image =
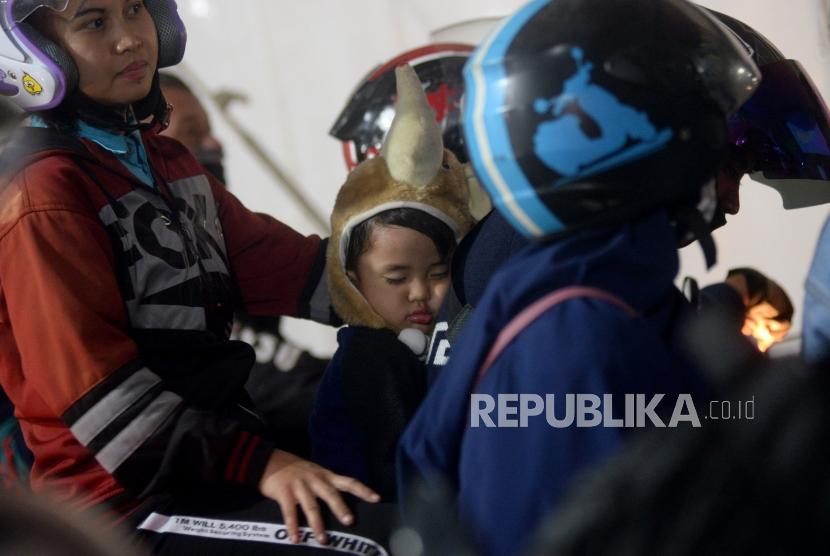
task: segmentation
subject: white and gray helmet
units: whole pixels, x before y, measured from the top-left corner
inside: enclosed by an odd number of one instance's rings
[[[36,30],[27,20],[37,9],[46,8],[61,12],[67,8],[69,0],[0,0],[0,24],[2,28],[0,35],[0,95],[5,97],[25,111],[39,111],[56,107],[77,87],[78,73],[76,65],[65,50]],[[144,4],[154,21],[158,33],[159,47],[158,68],[173,66],[180,62],[184,54],[186,42],[186,31],[178,12],[175,0],[144,0]]]

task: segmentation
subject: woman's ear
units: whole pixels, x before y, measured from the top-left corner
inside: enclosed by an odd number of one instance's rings
[[[346,273],[350,281],[356,286],[359,284],[359,280],[357,275],[355,271],[350,270],[346,270]]]

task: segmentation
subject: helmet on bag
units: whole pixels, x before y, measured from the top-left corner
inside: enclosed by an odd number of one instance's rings
[[[67,96],[75,91],[78,81],[78,70],[73,60],[64,49],[35,29],[27,20],[38,9],[45,8],[61,12],[67,8],[69,0],[1,0],[0,5],[0,25],[2,29],[0,36],[0,93],[25,111],[47,110],[59,106]],[[169,67],[180,62],[184,54],[186,42],[186,32],[174,0],[145,0],[144,4],[156,26],[159,43],[158,68]]]
[[[549,237],[570,230],[625,221],[662,206],[695,205],[701,189],[713,179],[728,149],[726,117],[734,113],[758,86],[760,73],[743,46],[707,12],[684,0],[535,0],[518,11],[498,28],[476,50],[464,70],[466,90],[463,125],[468,152],[475,171],[496,206],[523,235],[534,238]]]

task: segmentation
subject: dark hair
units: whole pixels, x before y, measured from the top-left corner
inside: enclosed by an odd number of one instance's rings
[[[780,285],[760,272],[753,268],[747,267],[733,268],[728,271],[727,278],[731,277],[735,275],[742,275],[746,282],[748,292],[750,299],[758,297],[760,301],[770,301],[770,291],[772,287],[777,287],[783,295],[783,298],[779,300],[781,306],[777,308],[780,312],[772,319],[779,322],[791,322],[794,314],[794,308],[787,294]]]
[[[398,226],[412,229],[428,237],[434,244],[438,253],[442,260],[447,260],[456,245],[455,235],[449,225],[437,218],[421,210],[403,207],[384,211],[360,223],[352,229],[346,254],[345,268],[352,271],[356,270],[359,257],[370,247],[371,234],[376,226]]]

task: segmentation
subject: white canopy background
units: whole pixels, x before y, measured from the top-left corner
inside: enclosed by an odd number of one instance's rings
[[[339,142],[327,133],[358,81],[376,65],[408,49],[439,40],[475,42],[496,19],[512,12],[525,2],[507,0],[177,0],[190,39],[184,63],[174,70],[204,96],[226,89],[244,94],[248,102],[232,104],[227,112],[241,126],[249,131],[259,144],[303,190],[318,213],[327,216],[346,173]],[[744,179],[741,214],[729,218],[729,225],[715,233],[720,262],[707,273],[697,245],[683,249],[681,275],[695,276],[703,285],[723,279],[729,267],[754,266],[780,282],[796,304],[795,334],[800,327],[804,280],[821,225],[830,210],[827,206],[785,212],[775,191]],[[702,4],[743,20],[764,34],[788,57],[801,61],[826,98],[830,98],[830,37],[825,0],[701,0]],[[243,143],[214,104],[208,103],[216,135],[225,143],[228,185],[249,208],[271,214],[302,232],[326,234],[281,187]],[[334,345],[332,329],[290,319],[283,329],[292,340],[320,354],[332,353]]]

